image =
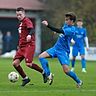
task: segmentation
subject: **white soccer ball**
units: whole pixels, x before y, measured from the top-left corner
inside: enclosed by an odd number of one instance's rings
[[[18,81],[19,77],[19,74],[15,72],[10,72],[8,75],[8,80],[9,78],[10,82],[14,83]]]

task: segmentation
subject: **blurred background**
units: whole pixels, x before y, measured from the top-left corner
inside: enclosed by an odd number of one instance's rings
[[[89,45],[93,48],[91,48],[89,53],[92,55],[94,55],[96,57],[96,20],[96,9],[95,11],[96,4],[96,0],[1,0],[0,5],[0,53],[1,55],[6,53],[7,52],[11,52],[11,50],[14,54],[14,51],[12,51],[17,49],[18,41],[18,21],[16,17],[15,11],[17,7],[24,7],[26,10],[26,15],[31,19],[34,24],[36,37],[36,49],[35,54],[36,56],[43,51],[51,47],[56,41],[58,37],[58,34],[55,34],[52,32],[47,28],[41,24],[41,21],[45,19],[49,21],[48,22],[58,28],[59,28],[63,25],[64,21],[64,14],[67,12],[72,11],[76,13],[77,17],[78,18],[82,18],[84,22],[84,27],[86,27],[89,40]]]

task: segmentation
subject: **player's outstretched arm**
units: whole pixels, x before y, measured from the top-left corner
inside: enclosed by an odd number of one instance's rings
[[[47,27],[53,31],[55,31],[57,33],[64,33],[62,29],[59,29],[54,27],[50,25],[49,24],[45,19],[43,22],[42,20],[42,24],[46,25]]]

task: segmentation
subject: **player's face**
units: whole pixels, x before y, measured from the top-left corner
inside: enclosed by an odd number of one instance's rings
[[[65,17],[65,23],[67,23],[69,25],[73,25],[73,21],[72,20],[71,21],[69,17]]]
[[[21,11],[16,11],[16,13],[18,20],[22,21],[23,20],[25,16],[25,12]]]
[[[82,26],[83,24],[83,22],[81,21],[77,21],[77,26]]]

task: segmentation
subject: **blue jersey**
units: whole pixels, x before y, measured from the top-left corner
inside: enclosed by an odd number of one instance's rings
[[[76,34],[73,39],[74,39],[75,43],[74,46],[78,47],[81,48],[79,47],[84,47],[84,39],[86,36],[86,30],[87,29],[83,28],[76,27]]]
[[[68,25],[65,23],[63,27],[62,28],[62,29],[64,33],[60,34],[58,39],[55,45],[53,46],[57,48],[56,49],[60,50],[64,50],[68,53],[70,53],[70,44],[71,40],[75,34],[76,30],[75,26],[71,25],[73,26]]]

